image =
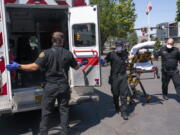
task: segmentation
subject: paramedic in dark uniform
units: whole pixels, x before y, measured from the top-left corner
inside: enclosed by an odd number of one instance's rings
[[[18,69],[35,71],[41,68],[45,68],[46,70],[46,83],[43,94],[42,103],[42,117],[40,125],[40,135],[48,135],[48,133],[49,117],[53,110],[55,103],[56,98],[58,102],[58,104],[59,110],[61,123],[62,131],[61,135],[68,135],[68,129],[69,109],[68,104],[70,97],[70,88],[68,82],[68,73],[69,67],[71,67],[77,70],[81,66],[78,66],[83,64],[81,63],[78,64],[74,58],[72,53],[69,51],[63,48],[64,38],[64,37],[63,33],[59,32],[54,32],[52,36],[52,47],[40,53],[39,56],[34,63],[28,64],[21,64],[21,65],[15,62],[6,66],[8,70]]]
[[[168,85],[170,81],[171,78],[172,80],[174,85],[178,96],[180,97],[180,77],[178,67],[178,63],[180,59],[180,53],[178,48],[174,47],[174,40],[170,38],[170,39],[167,40],[167,45],[160,49],[160,51],[156,54],[159,56],[161,56],[162,68],[162,90],[163,98],[166,100],[168,100],[168,96],[167,98],[168,92]]]
[[[108,53],[108,54],[105,58],[106,62],[110,62],[111,68],[109,80],[109,84],[111,85],[111,90],[113,97],[113,99],[115,107],[116,112],[119,113],[121,110],[121,116],[122,116],[124,120],[128,120],[127,109],[127,103],[128,89],[128,85],[126,69],[126,61],[128,57],[128,53],[123,46],[123,42],[121,41],[116,41],[116,50],[112,52]],[[119,97],[121,101],[121,108],[119,105]]]

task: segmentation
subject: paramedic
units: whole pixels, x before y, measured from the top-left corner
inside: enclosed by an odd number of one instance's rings
[[[179,72],[177,66],[178,66],[178,62],[180,59],[180,53],[178,48],[174,47],[174,40],[170,38],[170,39],[167,40],[167,45],[160,49],[160,51],[156,54],[159,56],[161,56],[162,68],[162,89],[163,99],[168,100],[168,96],[167,98],[168,92],[168,85],[170,81],[171,78],[172,80],[174,85],[178,96],[180,96],[180,77]]]
[[[105,58],[106,62],[110,62],[111,68],[109,80],[109,84],[111,85],[111,90],[113,97],[113,99],[115,107],[116,112],[119,113],[121,110],[121,116],[122,116],[124,120],[128,120],[127,109],[127,104],[128,88],[127,76],[126,69],[126,61],[128,57],[128,53],[123,46],[123,42],[121,41],[116,41],[116,50],[112,52],[108,53],[108,54]],[[121,108],[119,105],[119,97],[121,101]]]
[[[81,63],[77,63],[73,56],[73,54],[67,50],[63,48],[64,38],[64,37],[63,33],[59,32],[54,32],[52,36],[52,47],[40,53],[38,57],[35,61],[34,63],[28,64],[19,64],[15,62],[6,66],[8,70],[18,69],[35,71],[41,68],[45,68],[46,70],[46,82],[47,82],[45,86],[42,101],[42,119],[40,125],[40,134],[43,135],[48,135],[48,133],[49,117],[52,112],[55,102],[56,98],[58,102],[58,107],[60,115],[61,124],[62,130],[62,135],[68,135],[68,129],[69,109],[68,104],[70,97],[70,88],[68,82],[68,73],[69,67],[71,67],[77,70],[80,66],[84,65]]]

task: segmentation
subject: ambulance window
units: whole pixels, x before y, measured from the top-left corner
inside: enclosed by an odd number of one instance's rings
[[[96,40],[95,36],[96,38],[95,29],[95,24],[90,23],[88,24],[77,24],[73,25],[74,42],[74,46],[79,47],[84,47],[95,46],[96,44]]]

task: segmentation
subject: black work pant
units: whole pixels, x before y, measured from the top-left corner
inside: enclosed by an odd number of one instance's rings
[[[121,101],[121,112],[126,112],[127,110],[127,98],[129,90],[128,87],[127,74],[122,74],[124,75],[118,74],[120,75],[115,75],[112,77],[111,90],[112,91],[114,104],[116,109],[119,108],[119,97]]]
[[[170,81],[171,78],[172,80],[174,85],[178,96],[180,96],[180,78],[179,71],[178,70],[170,71],[167,72],[166,70],[166,72],[162,70],[162,93],[165,95],[169,94],[168,93],[168,85]]]
[[[42,104],[42,116],[40,126],[40,135],[48,135],[49,121],[50,116],[54,109],[55,102],[56,98],[58,102],[58,107],[60,115],[61,124],[62,128],[62,134],[60,135],[68,135],[68,131],[69,115],[69,109],[68,104],[70,97],[70,92],[69,85],[67,84],[59,84],[47,83],[45,86],[45,87],[44,91],[41,106]]]

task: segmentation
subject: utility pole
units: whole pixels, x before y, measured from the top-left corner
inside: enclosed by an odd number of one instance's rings
[[[150,14],[147,15],[148,20],[147,18],[148,22],[148,26],[147,30],[148,34],[148,41],[150,41],[151,40],[150,35]]]

